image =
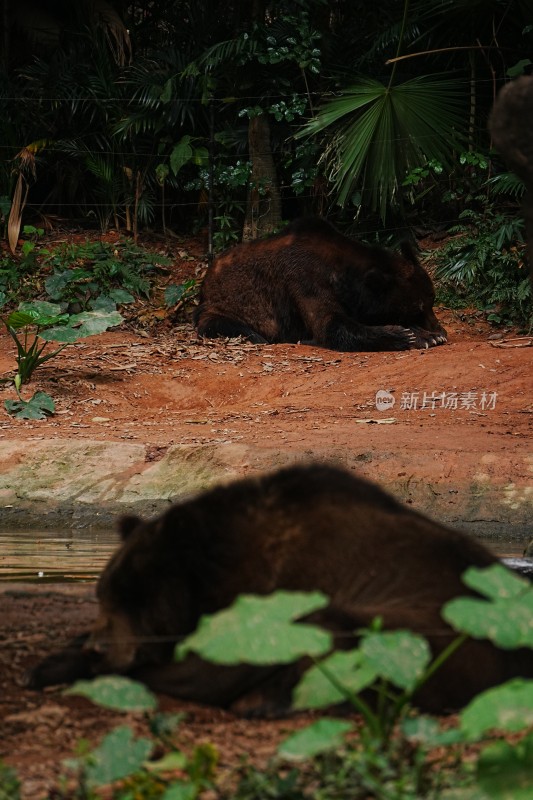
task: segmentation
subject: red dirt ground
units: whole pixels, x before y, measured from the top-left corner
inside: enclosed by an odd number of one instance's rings
[[[517,331],[491,329],[476,312],[436,310],[449,334],[449,344],[429,350],[399,353],[347,354],[296,345],[256,346],[238,341],[200,342],[187,319],[174,326],[162,310],[157,291],[154,300],[120,329],[73,345],[38,370],[28,391],[43,390],[55,397],[57,414],[46,420],[33,422],[14,420],[0,412],[0,441],[66,437],[143,441],[156,454],[174,443],[243,442],[318,455],[355,446],[370,450],[382,448],[433,452],[442,443],[459,454],[467,441],[469,450],[522,453],[531,439],[533,408],[531,368],[533,338],[516,339]],[[17,768],[23,781],[23,799],[45,798],[60,770],[60,760],[72,754],[76,741],[83,736],[94,742],[122,718],[54,690],[37,695],[19,685],[25,669],[59,642],[81,630],[95,612],[91,586],[57,586],[46,589],[10,584],[0,590],[0,716],[1,722],[0,756]],[[187,706],[188,717],[182,728],[182,742],[211,741],[220,748],[223,768],[236,764],[240,753],[252,753],[260,760],[268,757],[281,733],[299,721],[245,722],[220,711]],[[399,407],[402,393],[475,392],[477,406],[453,412],[449,409],[405,410]],[[161,284],[179,282],[203,270],[199,244],[188,243]],[[0,376],[12,374],[14,365],[12,340],[0,333]],[[395,391],[396,409],[384,414],[374,407],[378,389]],[[495,408],[482,407],[482,392],[497,394]],[[15,396],[12,387],[0,388],[0,402]],[[389,424],[359,424],[391,417],[397,421]],[[184,704],[164,699],[165,708],[184,708]]]

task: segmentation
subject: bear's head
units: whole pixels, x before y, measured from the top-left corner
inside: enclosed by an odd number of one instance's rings
[[[404,242],[401,246],[401,254],[395,253],[379,248],[372,249],[371,265],[364,277],[361,305],[362,321],[368,324],[388,324],[401,325],[407,328],[420,328],[446,338],[446,332],[437,319],[433,310],[435,299],[435,292],[431,278],[421,265],[410,243]]]

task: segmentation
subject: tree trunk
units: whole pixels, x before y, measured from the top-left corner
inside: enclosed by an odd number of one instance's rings
[[[263,113],[249,120],[249,152],[252,168],[247,200],[246,213],[243,231],[243,240],[254,239],[268,234],[276,230],[281,225],[281,201],[277,176],[270,141],[270,128],[267,115]]]

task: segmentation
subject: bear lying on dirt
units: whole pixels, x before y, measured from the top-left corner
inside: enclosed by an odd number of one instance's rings
[[[228,667],[209,664],[192,655],[179,664],[172,661],[174,644],[195,629],[201,616],[227,607],[241,593],[267,594],[277,589],[325,592],[331,599],[329,608],[309,617],[338,635],[338,648],[354,647],[354,631],[380,615],[386,628],[408,628],[426,636],[435,654],[444,649],[455,635],[440,617],[441,606],[452,597],[469,594],[460,577],[469,566],[485,567],[498,560],[484,546],[462,533],[451,530],[402,505],[373,484],[331,465],[297,466],[211,490],[173,507],[151,522],[128,516],[120,524],[122,542],[108,563],[98,582],[99,615],[90,632],[36,666],[29,681],[33,689],[116,671],[145,681],[153,689],[185,699],[251,712],[287,708],[293,686],[306,665],[258,668],[247,665]],[[487,642],[474,641],[464,644],[418,694],[419,706],[435,712],[461,707],[477,692],[517,674],[533,674],[532,652],[500,651]]]
[[[239,245],[218,257],[207,272],[202,285],[195,321],[200,335],[206,337],[241,335],[256,343],[303,342],[341,351],[375,351],[430,347],[446,342],[446,334],[433,313],[434,291],[431,280],[408,244],[403,244],[401,255],[376,247],[370,247],[343,236],[321,218],[307,218],[293,222],[281,232],[269,238]]]

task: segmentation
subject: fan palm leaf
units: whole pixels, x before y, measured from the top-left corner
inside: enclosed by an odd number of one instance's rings
[[[365,78],[330,101],[296,134],[297,138],[319,134],[326,129],[335,126],[333,135],[326,146],[323,157],[328,167],[339,205],[345,205],[356,188],[369,196],[371,208],[378,211],[384,220],[388,208],[398,200],[398,189],[407,173],[433,159],[447,165],[455,147],[459,144],[465,129],[466,115],[464,109],[465,95],[459,82],[437,76],[421,76],[393,86],[388,86],[374,79]]]

